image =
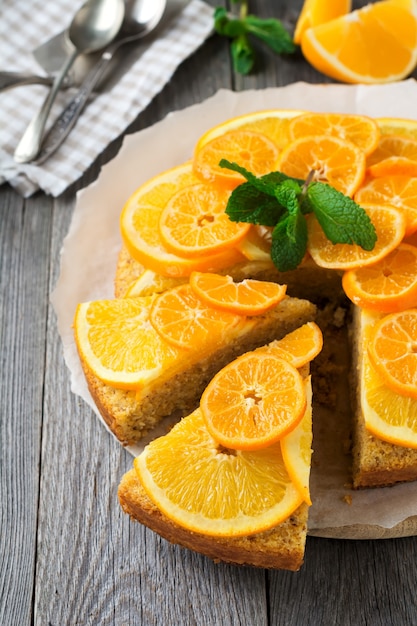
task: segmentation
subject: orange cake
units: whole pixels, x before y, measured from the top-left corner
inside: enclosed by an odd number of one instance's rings
[[[320,420],[320,405],[332,406],[337,384],[350,386],[352,402],[352,483],[355,488],[383,486],[417,479],[417,440],[414,416],[417,393],[415,350],[417,343],[417,251],[412,238],[417,229],[417,122],[385,118],[376,121],[365,116],[274,110],[257,112],[227,121],[203,134],[188,161],[147,181],[128,200],[120,215],[123,244],[115,273],[115,300],[79,304],[75,319],[76,343],[91,393],[108,426],[123,443],[137,442],[166,416],[186,416],[172,432],[175,439],[182,426],[201,418],[200,398],[224,368],[260,346],[282,338],[315,319],[323,331],[325,348],[312,365],[313,421]],[[227,527],[224,535],[178,520],[143,467],[148,454],[148,447],[120,484],[119,497],[125,511],[166,538],[220,560],[296,570],[301,564],[306,529],[307,501],[292,509],[285,520],[235,536]],[[337,372],[326,350],[326,336],[349,334],[352,360]],[[218,442],[221,454],[236,458],[233,447]],[[402,331],[401,342],[393,335],[400,324]],[[273,284],[282,291],[274,301]],[[403,366],[394,366],[399,350]]]

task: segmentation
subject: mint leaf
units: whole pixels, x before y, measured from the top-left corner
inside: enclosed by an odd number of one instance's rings
[[[311,182],[307,189],[307,195],[316,216],[327,238],[333,243],[357,244],[366,250],[373,250],[377,239],[375,229],[369,217],[364,210],[351,199],[327,184],[318,182]]]
[[[297,46],[293,42],[292,38],[279,19],[262,19],[253,15],[248,15],[245,19],[245,24],[248,32],[255,36],[269,46],[276,54],[289,54],[293,53],[297,50]]]
[[[275,226],[285,212],[285,208],[277,203],[273,197],[260,191],[249,183],[244,183],[234,189],[228,201],[226,209],[226,213],[232,221],[243,222],[268,226]]]
[[[300,210],[299,199],[298,199],[301,192],[301,188],[295,180],[287,179],[276,186],[275,191],[275,196],[280,204],[286,207],[286,208],[291,215],[296,215]]]
[[[276,267],[283,272],[295,269],[301,262],[306,252],[307,246],[307,224],[305,218],[299,210],[295,214],[289,215],[279,221],[272,233],[271,258]]]
[[[225,8],[221,7],[216,7],[214,14],[214,28],[218,34],[232,38],[245,34],[247,30],[245,25],[240,19],[229,18],[228,14]]]
[[[231,162],[226,159],[220,159],[219,166],[239,173],[256,188],[260,191],[273,197],[275,197],[275,193],[276,185],[286,180],[290,179],[288,176],[280,172],[272,172],[260,177],[257,177],[245,168],[234,162]]]
[[[255,63],[255,54],[253,49],[249,42],[247,37],[245,34],[241,34],[231,42],[231,51],[234,70],[239,73],[246,75],[250,73]]]

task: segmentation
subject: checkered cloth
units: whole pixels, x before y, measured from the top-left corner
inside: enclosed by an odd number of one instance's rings
[[[48,194],[58,196],[71,184],[78,179],[110,142],[119,136],[165,85],[181,62],[196,50],[212,32],[213,22],[213,9],[201,0],[192,0],[179,16],[170,22],[144,53],[108,92],[97,95],[83,112],[76,125],[60,149],[41,165],[27,164],[17,164],[13,158],[14,151],[27,125],[45,98],[45,87],[34,85],[16,88],[0,93],[0,184],[7,181],[23,196],[28,197],[40,188]],[[11,0],[1,0],[0,5],[0,49],[1,69],[12,71],[26,71],[39,74],[44,72],[38,65],[30,51],[67,27],[75,11],[82,3],[71,0],[34,0],[30,2]],[[59,94],[51,113],[52,121],[75,92],[72,88]]]

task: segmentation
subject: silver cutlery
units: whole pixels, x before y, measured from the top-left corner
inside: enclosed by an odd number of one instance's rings
[[[14,154],[15,161],[21,163],[30,162],[38,155],[45,127],[50,111],[64,79],[76,59],[80,54],[95,51],[103,48],[109,44],[117,34],[121,26],[124,16],[125,6],[123,0],[88,0],[75,15],[68,29],[68,36],[74,46],[74,50],[64,64],[55,78],[51,89],[41,108],[31,121],[17,147]]]

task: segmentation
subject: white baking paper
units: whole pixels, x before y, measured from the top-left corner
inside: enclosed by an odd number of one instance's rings
[[[190,158],[197,139],[209,128],[234,116],[259,110],[275,108],[333,112],[360,113],[376,117],[384,116],[417,119],[417,83],[411,79],[400,83],[374,86],[316,85],[297,83],[285,87],[246,91],[239,93],[223,90],[201,103],[171,114],[155,125],[133,135],[127,136],[117,156],[104,167],[97,181],[79,193],[70,228],[63,245],[59,279],[51,297],[56,313],[66,362],[70,371],[72,391],[83,398],[100,417],[88,391],[77,355],[72,332],[72,322],[76,306],[79,302],[113,297],[113,282],[118,253],[120,249],[119,214],[125,202],[138,186],[149,178]],[[410,518],[417,515],[417,482],[383,489],[352,491],[345,486],[349,477],[343,480],[346,467],[330,469],[321,465],[312,469],[312,493],[313,505],[310,510],[309,533],[320,536],[351,537],[378,537],[384,534],[384,529],[390,529],[405,521],[407,530],[401,534],[417,534],[417,527]],[[141,448],[129,449],[135,455]]]

